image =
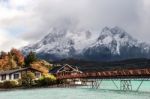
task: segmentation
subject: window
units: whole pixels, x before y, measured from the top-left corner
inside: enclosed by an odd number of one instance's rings
[[[38,72],[35,73],[36,78],[40,78],[40,75],[42,75]]]
[[[2,75],[2,80],[6,80],[6,75]]]
[[[17,74],[14,74],[14,79],[19,79],[19,73],[15,73]]]

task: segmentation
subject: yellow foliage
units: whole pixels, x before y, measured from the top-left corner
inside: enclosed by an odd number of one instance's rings
[[[44,78],[49,78],[53,80],[56,80],[56,77],[54,75],[50,74],[43,74],[44,76]]]
[[[40,60],[38,61],[36,61],[31,64],[30,64],[32,68],[36,69],[46,74],[49,72],[49,68],[47,67],[51,67],[51,65],[47,63],[44,62],[46,61]]]

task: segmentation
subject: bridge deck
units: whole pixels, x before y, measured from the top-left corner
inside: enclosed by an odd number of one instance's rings
[[[134,78],[132,79],[140,78],[138,79],[143,78],[150,78],[150,68],[146,68],[144,69],[131,69],[119,70],[107,71],[103,71],[97,72],[99,71],[91,72],[86,72],[75,74],[69,74],[59,73],[56,75],[57,79],[70,79],[77,78],[92,79],[97,79],[95,78],[102,79],[115,79],[130,78]]]

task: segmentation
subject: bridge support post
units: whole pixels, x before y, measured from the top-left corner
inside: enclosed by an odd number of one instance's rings
[[[118,90],[119,88],[115,82],[116,81],[112,80],[113,83]]]
[[[101,83],[102,83],[102,80],[96,79],[94,80],[92,80],[91,85],[92,83],[91,87],[97,89],[99,88]]]
[[[132,91],[132,85],[131,80],[121,80],[120,83],[120,90],[125,91]]]

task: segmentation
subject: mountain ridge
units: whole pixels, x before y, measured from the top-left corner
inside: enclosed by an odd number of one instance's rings
[[[57,29],[55,28],[50,31],[48,35],[46,35],[43,39],[38,42],[34,44],[23,47],[22,50],[25,54],[31,51],[32,51],[36,52],[39,57],[42,58],[49,60],[58,60],[70,58],[98,61],[107,61],[120,60],[134,58],[150,58],[150,45],[147,44],[143,42],[139,42],[138,40],[134,38],[130,35],[124,30],[119,27],[110,28],[105,26],[99,34],[99,36],[94,38],[91,31],[87,30],[83,31],[79,31],[73,32],[66,29]]]

